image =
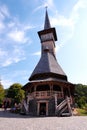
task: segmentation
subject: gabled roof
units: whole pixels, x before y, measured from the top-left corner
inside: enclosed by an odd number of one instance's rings
[[[50,51],[47,51],[43,53],[38,63],[30,77],[29,80],[33,80],[42,79],[49,77],[57,77],[55,78],[60,79],[67,80],[67,76],[66,75],[60,66],[57,62],[57,61],[54,55],[50,53],[48,52]]]

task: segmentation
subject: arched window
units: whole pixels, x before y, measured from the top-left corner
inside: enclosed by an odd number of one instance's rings
[[[50,86],[45,84],[46,85],[38,85],[36,89],[36,91],[49,91],[50,90]]]
[[[53,91],[61,91],[61,87],[58,85],[53,85]]]

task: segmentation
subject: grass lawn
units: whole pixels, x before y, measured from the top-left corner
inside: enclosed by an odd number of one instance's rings
[[[87,116],[87,110],[78,108],[77,111],[78,114],[76,115],[83,116]]]

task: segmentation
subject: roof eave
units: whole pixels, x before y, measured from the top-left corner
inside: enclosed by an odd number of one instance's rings
[[[52,28],[47,29],[39,31],[38,32],[39,37],[41,40],[41,35],[49,33],[53,33],[55,41],[57,41],[56,29],[54,27]]]

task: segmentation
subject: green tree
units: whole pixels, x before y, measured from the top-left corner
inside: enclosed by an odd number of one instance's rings
[[[5,92],[2,84],[0,82],[0,108],[1,106],[2,105],[5,94]]]
[[[14,103],[17,102],[15,103],[20,103],[25,96],[24,91],[23,89],[22,91],[22,85],[18,83],[15,83],[11,85],[7,92],[7,97],[12,99],[12,102]]]
[[[78,107],[82,108],[86,106],[87,104],[87,85],[77,84],[75,88],[75,92],[77,96],[75,98],[75,102],[77,103]]]

